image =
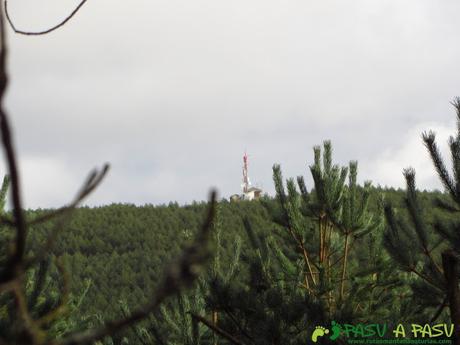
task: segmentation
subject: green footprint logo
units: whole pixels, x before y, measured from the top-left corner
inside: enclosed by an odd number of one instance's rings
[[[324,336],[324,335],[329,333],[329,329],[326,328],[322,326],[316,326],[316,327],[313,333],[312,334],[311,339],[315,344],[318,340],[318,338]]]
[[[331,340],[335,341],[340,335],[342,330],[340,325],[334,321],[332,321],[332,325],[331,330],[332,328],[332,333],[330,337]]]

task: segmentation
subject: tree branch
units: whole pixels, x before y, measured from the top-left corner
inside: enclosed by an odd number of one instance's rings
[[[13,213],[16,231],[16,241],[14,251],[11,257],[9,258],[7,267],[10,272],[3,272],[3,276],[0,279],[3,282],[14,277],[19,266],[22,262],[25,248],[26,236],[26,225],[23,213],[20,189],[19,175],[17,167],[16,156],[11,134],[10,126],[8,117],[4,109],[4,98],[8,83],[8,76],[6,70],[7,51],[5,25],[3,14],[0,7],[0,98],[0,126],[2,145],[6,156],[7,166],[11,180],[13,208]]]
[[[230,341],[232,343],[236,345],[244,345],[244,343],[243,343],[225,331],[218,327],[212,324],[212,323],[201,316],[197,315],[193,313],[190,313],[193,319],[197,320],[205,325],[209,328],[214,332],[226,339]]]
[[[10,26],[13,30],[14,32],[18,34],[32,36],[45,35],[60,28],[66,24],[69,20],[73,18],[82,7],[87,1],[88,0],[82,0],[76,8],[63,20],[58,24],[48,29],[41,31],[34,32],[30,31],[25,31],[17,29],[14,24],[10,17],[8,9],[8,1],[6,0],[4,2],[4,9],[6,18]]]
[[[93,170],[77,194],[75,198],[70,204],[51,213],[38,218],[28,224],[33,224],[40,223],[46,220],[49,220],[62,214],[62,218],[57,223],[49,235],[46,243],[36,256],[26,260],[25,266],[28,267],[37,264],[46,258],[46,257],[52,249],[57,236],[60,230],[62,230],[70,219],[72,214],[76,208],[102,181],[109,169],[109,165],[105,164],[101,170]]]

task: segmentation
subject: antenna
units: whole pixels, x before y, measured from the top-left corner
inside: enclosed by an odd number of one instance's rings
[[[247,193],[250,185],[248,174],[248,156],[246,152],[246,150],[243,157],[243,182],[242,186],[243,190],[243,193]]]

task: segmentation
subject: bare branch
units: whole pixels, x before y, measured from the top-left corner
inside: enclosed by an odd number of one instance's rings
[[[438,318],[441,314],[444,309],[448,306],[447,301],[448,303],[448,297],[446,296],[443,301],[440,305],[435,314],[432,318],[431,317],[430,323],[434,323]]]
[[[39,253],[35,257],[28,259],[25,266],[29,267],[38,263],[45,259],[53,247],[58,234],[70,220],[72,214],[76,208],[102,181],[109,169],[109,165],[106,163],[100,171],[94,170],[92,171],[73,201],[67,206],[57,210],[56,211],[33,220],[30,224],[34,224],[57,217],[59,215],[63,215],[56,224],[50,234],[45,245]]]
[[[225,331],[218,327],[214,325],[203,317],[195,314],[194,313],[190,313],[192,317],[205,325],[217,334],[228,340],[232,343],[236,345],[244,345],[244,343],[243,343]]]
[[[7,53],[5,25],[2,10],[0,9],[0,71],[0,128],[3,148],[5,152],[9,174],[11,179],[14,221],[16,226],[16,244],[14,252],[9,260],[8,268],[14,271],[21,262],[24,254],[26,238],[26,225],[23,213],[19,179],[19,175],[17,167],[16,156],[10,129],[9,120],[3,106],[4,98],[8,83],[8,76],[6,70],[6,63]],[[1,278],[9,279],[16,273],[10,272],[4,272],[6,276]]]
[[[12,290],[18,311],[18,315],[22,322],[22,328],[21,332],[32,344],[36,344],[35,340],[39,331],[32,318],[28,309],[26,299],[25,293],[24,293],[20,278],[17,278],[14,282],[16,287]]]
[[[76,15],[76,14],[87,1],[88,0],[82,0],[77,7],[73,10],[69,16],[68,16],[58,24],[46,30],[34,32],[30,31],[26,31],[17,29],[14,24],[10,17],[8,9],[8,1],[6,0],[4,2],[4,9],[6,17],[7,20],[10,26],[14,31],[15,33],[23,35],[33,36],[44,35],[56,30],[65,25],[70,19]]]
[[[62,207],[40,216],[34,217],[33,219],[29,220],[26,219],[26,224],[28,227],[33,225],[40,224],[47,221],[51,220],[60,216],[65,216],[79,206],[82,201],[101,183],[103,179],[106,175],[108,171],[110,166],[106,163],[103,167],[101,171],[92,171],[82,187],[80,189],[73,201],[66,206]],[[0,221],[0,223],[6,226],[15,227],[15,223],[14,220],[8,217],[3,217]]]
[[[60,300],[58,306],[36,321],[38,325],[41,326],[45,325],[66,313],[68,310],[68,305],[70,297],[70,278],[68,273],[65,268],[62,258],[58,258],[56,264],[62,278],[62,292]]]

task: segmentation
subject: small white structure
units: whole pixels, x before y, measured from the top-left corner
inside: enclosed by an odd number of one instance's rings
[[[239,195],[235,194],[230,197],[230,201],[249,200],[257,200],[262,194],[262,189],[252,186],[248,176],[248,156],[245,151],[243,158],[243,182],[241,186],[243,194]]]
[[[256,187],[250,187],[243,195],[243,199],[246,200],[252,200],[260,198],[260,197],[262,194],[262,190]]]

